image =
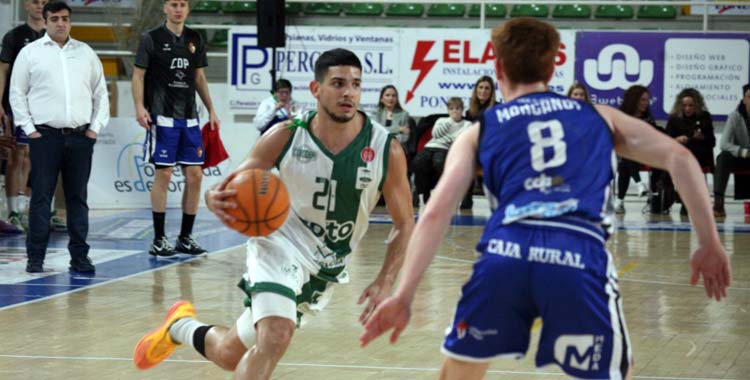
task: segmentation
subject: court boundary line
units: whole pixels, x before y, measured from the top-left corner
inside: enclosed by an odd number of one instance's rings
[[[104,285],[110,284],[114,282],[128,279],[140,275],[169,268],[185,263],[189,263],[196,260],[202,259],[204,256],[196,256],[187,259],[167,264],[161,266],[120,277],[114,278],[101,282],[80,287],[48,296],[0,307],[0,312],[17,307],[52,299],[84,290],[92,289]],[[216,251],[207,253],[205,257],[226,253],[228,251],[245,245],[244,243],[224,248]]]
[[[363,365],[352,365],[313,363],[280,362],[278,366],[295,367],[306,367],[329,368],[395,371],[439,372],[441,368],[431,367],[398,367]],[[132,361],[132,358],[115,357],[69,356],[37,355],[24,355],[0,354],[0,358],[10,359],[51,360],[114,361]],[[569,376],[561,372],[528,371],[500,370],[487,370],[488,374],[529,375],[544,376],[565,377]],[[750,379],[735,379],[692,377],[658,376],[643,375],[635,375],[634,379],[671,380],[750,380]],[[205,359],[196,360],[194,359],[168,359],[163,362],[177,363],[204,364],[216,365],[214,363]]]

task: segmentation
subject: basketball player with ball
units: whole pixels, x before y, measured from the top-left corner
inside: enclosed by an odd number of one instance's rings
[[[393,224],[383,265],[375,280],[363,291],[358,304],[367,302],[359,321],[365,323],[376,306],[389,295],[402,263],[405,248],[414,226],[414,219],[404,151],[383,127],[370,120],[358,107],[361,94],[362,66],[356,54],[344,49],[333,49],[323,53],[314,64],[315,78],[310,84],[310,90],[318,101],[317,110],[278,124],[262,135],[246,160],[218,186],[205,193],[207,207],[225,223],[246,234],[252,235],[247,244],[247,270],[238,286],[248,295],[244,303],[249,306],[232,327],[209,325],[197,321],[194,306],[183,300],[173,305],[162,325],[142,338],[135,347],[134,360],[137,367],[143,369],[151,368],[167,358],[178,345],[187,344],[224,369],[235,372],[235,379],[268,379],[287,349],[301,316],[317,312],[329,302],[331,286],[349,281],[346,266],[348,255],[356,249],[368,226],[368,217],[383,192]],[[268,170],[277,167],[281,183]],[[278,222],[288,210],[288,216],[280,227]]]

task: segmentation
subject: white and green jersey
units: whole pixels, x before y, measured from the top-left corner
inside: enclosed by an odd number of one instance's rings
[[[297,117],[291,126],[292,136],[276,162],[281,178],[289,191],[291,211],[289,218],[279,231],[291,239],[303,254],[305,263],[318,270],[316,276],[333,281],[341,280],[347,255],[355,249],[368,228],[370,213],[377,203],[386,177],[391,139],[385,127],[372,122],[366,115],[364,127],[348,146],[337,154],[331,153],[310,131],[309,124],[316,112],[310,112]]]

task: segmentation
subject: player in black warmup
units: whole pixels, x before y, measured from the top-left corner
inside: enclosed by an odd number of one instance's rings
[[[207,66],[205,43],[198,32],[184,26],[189,10],[188,0],[165,0],[163,9],[167,20],[164,24],[143,34],[137,51],[132,81],[132,88],[138,123],[149,131],[147,139],[150,161],[156,168],[154,184],[150,194],[152,206],[155,236],[149,252],[153,256],[172,256],[175,251],[195,255],[206,253],[191,236],[199,201],[202,176],[201,165],[205,159],[195,100],[196,90],[209,112],[209,122],[212,129],[220,126],[209,94],[207,82],[203,68]],[[166,197],[174,165],[181,165],[186,182],[182,200],[183,213],[181,230],[175,247],[168,241],[165,232]]]

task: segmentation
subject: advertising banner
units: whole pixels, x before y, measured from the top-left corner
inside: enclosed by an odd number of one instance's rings
[[[446,113],[447,99],[454,96],[463,98],[467,108],[476,81],[482,76],[489,76],[496,82],[494,64],[495,55],[490,39],[490,30],[464,29],[451,29],[449,33],[438,33],[434,29],[403,29],[401,41],[398,83],[401,91],[402,104],[410,114],[420,116],[436,113]],[[563,94],[574,81],[575,31],[561,31],[561,46],[556,59],[556,69],[550,85],[551,90]],[[497,99],[501,98],[500,92],[496,91]]]
[[[135,0],[67,0],[67,4],[71,7],[112,7],[110,6],[119,7],[126,7],[135,8]]]
[[[138,126],[134,118],[112,118],[107,128],[103,129],[97,140],[92,160],[92,171],[88,188],[88,203],[91,208],[134,208],[151,207],[149,194],[154,182],[155,168],[144,160],[145,129]],[[167,203],[168,207],[179,207],[185,187],[185,178],[178,165],[174,170],[168,189]],[[200,203],[203,204],[202,195],[207,188],[220,180],[227,172],[227,167],[230,163],[226,161],[217,167],[204,169]]]
[[[490,30],[450,29],[450,33],[436,33],[442,29],[417,29],[322,27],[299,27],[288,27],[286,47],[276,50],[276,76],[290,80],[293,86],[293,98],[307,108],[315,107],[315,101],[309,90],[309,84],[313,77],[314,62],[322,52],[333,48],[344,47],[355,52],[363,63],[363,75],[361,108],[368,113],[377,106],[380,89],[387,84],[394,84],[398,89],[402,106],[415,116],[423,116],[434,113],[444,113],[447,99],[453,96],[462,97],[467,105],[476,81],[486,74],[494,79],[494,53],[490,40]],[[257,34],[254,26],[231,28],[229,50],[228,71],[230,111],[239,114],[253,114],[262,100],[270,96],[271,81],[272,49],[257,47]],[[561,31],[562,45],[557,58],[557,68],[550,86],[553,91],[562,93],[573,83],[575,46],[575,31]]]
[[[694,33],[587,32],[578,32],[575,65],[575,77],[589,88],[594,103],[611,105],[617,107],[621,104],[624,91],[632,85],[643,85],[649,89],[652,111],[656,119],[666,119],[673,106],[676,96],[682,89],[692,87],[702,93],[709,111],[718,119],[724,119],[737,105],[741,97],[742,85],[748,83],[750,71],[750,34],[718,33],[714,34]]]
[[[316,103],[309,89],[309,84],[314,78],[314,63],[323,51],[343,47],[353,51],[360,58],[363,68],[361,108],[368,112],[377,106],[380,89],[385,85],[396,83],[399,54],[399,33],[397,29],[326,27],[287,27],[286,47],[276,49],[276,79],[283,78],[290,80],[293,86],[292,96],[304,108],[314,108]],[[272,48],[258,48],[256,30],[254,26],[232,28],[230,32],[228,71],[230,111],[239,114],[253,114],[262,100],[270,96],[271,82],[270,70],[272,66]]]
[[[745,1],[749,3],[748,5],[708,5],[708,15],[750,15],[750,1],[746,0],[739,0],[736,2],[741,2]],[[703,15],[705,11],[706,6],[702,5],[694,5],[690,7],[690,13],[693,15]],[[693,0],[694,3],[701,3],[712,2],[716,0]]]

